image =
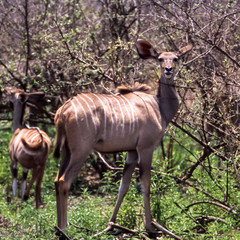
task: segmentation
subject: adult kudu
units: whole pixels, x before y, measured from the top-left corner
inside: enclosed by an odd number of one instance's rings
[[[30,128],[23,125],[23,118],[25,110],[26,103],[29,102],[35,105],[40,99],[44,97],[44,93],[42,92],[25,93],[22,89],[18,89],[6,87],[4,92],[7,100],[12,102],[14,110],[13,115],[13,127],[14,133],[9,144],[9,150],[11,161],[10,165],[12,174],[13,181],[12,185],[13,191],[13,196],[15,197],[17,190],[17,172],[18,174],[17,163],[19,163],[23,168],[23,174],[21,187],[22,193],[22,199],[27,200],[29,196],[29,192],[35,180],[36,181],[35,200],[36,204],[36,208],[39,208],[41,201],[41,184],[43,176],[47,158],[50,150],[51,140],[45,132],[38,129],[34,127]],[[32,177],[28,186],[26,190],[26,181],[28,172],[31,168],[32,172]]]
[[[117,214],[124,197],[128,190],[131,177],[135,167],[138,163],[140,174],[141,187],[144,200],[145,216],[145,226],[148,233],[153,230],[150,208],[150,174],[153,151],[159,144],[164,134],[165,128],[175,115],[178,109],[179,105],[178,97],[173,80],[173,76],[176,63],[181,56],[192,49],[192,44],[182,48],[177,52],[164,52],[159,55],[150,43],[144,40],[137,40],[136,45],[140,57],[144,59],[155,59],[160,63],[161,69],[161,77],[156,95],[149,94],[147,85],[143,85],[138,88],[130,90],[126,88],[120,88],[118,95],[111,95],[88,93],[83,93],[71,98],[62,105],[58,110],[55,117],[56,132],[55,149],[54,153],[55,157],[59,157],[62,149],[62,160],[60,168],[55,180],[57,207],[58,228],[64,229],[67,225],[67,202],[69,189],[73,180],[77,175],[84,162],[91,151],[96,151],[104,153],[108,153],[122,151],[127,151],[127,156],[119,191],[117,202],[112,215],[110,222],[115,222]]]

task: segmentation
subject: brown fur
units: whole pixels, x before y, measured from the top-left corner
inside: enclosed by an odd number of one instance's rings
[[[122,95],[129,93],[139,91],[141,92],[150,93],[151,89],[151,87],[145,84],[135,83],[133,87],[120,86],[115,90],[120,94],[124,94]]]

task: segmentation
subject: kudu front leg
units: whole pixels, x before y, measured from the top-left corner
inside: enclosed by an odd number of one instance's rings
[[[139,154],[140,163],[139,164],[140,172],[140,176],[141,188],[143,196],[144,201],[145,215],[145,225],[146,231],[151,233],[154,229],[153,225],[152,224],[152,220],[150,204],[150,195],[151,175],[151,171],[152,155],[153,151],[151,150],[147,151],[145,151]]]
[[[38,176],[36,180],[36,184],[35,195],[36,208],[40,208],[38,207],[42,204],[41,197],[41,185],[44,173],[45,165],[45,163],[41,168],[39,172]]]
[[[117,200],[110,222],[115,222],[116,220],[117,214],[118,212],[124,197],[126,194],[129,188],[129,185],[131,180],[132,174],[137,164],[138,155],[136,151],[129,151],[127,154],[126,162],[124,167],[123,174],[123,175],[119,189],[118,197]]]

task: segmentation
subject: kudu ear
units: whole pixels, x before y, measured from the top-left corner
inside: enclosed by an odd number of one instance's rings
[[[43,92],[34,92],[26,94],[28,95],[28,97],[27,101],[32,103],[34,104],[36,103],[45,96],[45,93]]]
[[[190,44],[178,50],[177,55],[178,57],[182,57],[184,55],[188,52],[192,50],[193,46],[194,45]]]
[[[154,49],[150,43],[144,40],[138,39],[136,43],[136,46],[139,56],[144,59],[157,59],[159,55],[155,49]]]

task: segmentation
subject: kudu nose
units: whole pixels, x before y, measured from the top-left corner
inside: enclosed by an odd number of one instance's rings
[[[171,72],[172,71],[172,67],[167,67],[165,68],[166,72]]]

